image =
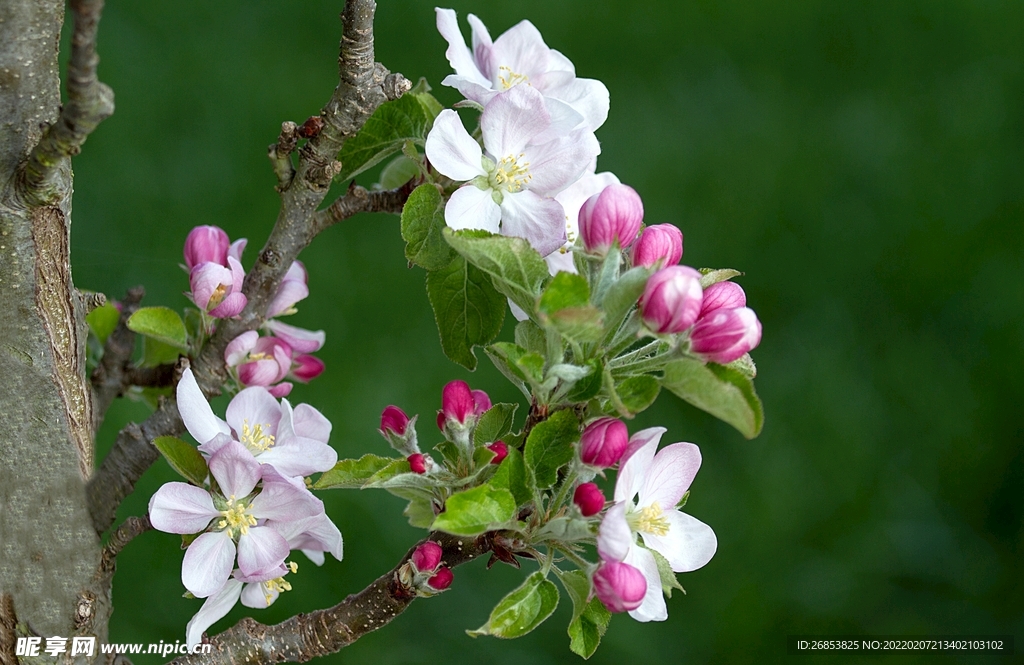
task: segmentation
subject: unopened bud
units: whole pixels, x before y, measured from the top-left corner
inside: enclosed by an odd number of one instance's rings
[[[629,246],[635,239],[643,220],[643,206],[639,195],[630,186],[619,184],[612,184],[586,201],[579,212],[579,227],[585,248],[591,252],[603,254],[615,243],[624,248]]]
[[[581,437],[581,458],[583,462],[591,466],[602,468],[611,467],[619,461],[628,445],[629,437],[627,427],[621,420],[609,417],[601,417],[586,426]]]
[[[642,603],[647,591],[647,582],[640,570],[626,563],[604,561],[593,575],[593,581],[594,593],[610,612],[614,613],[631,611],[637,609]]]
[[[465,424],[469,417],[475,413],[476,408],[474,395],[465,381],[456,380],[448,383],[443,389],[442,402],[442,414],[445,419],[455,421],[461,424]]]
[[[414,453],[409,455],[407,459],[410,465],[410,468],[413,473],[420,474],[424,474],[427,469],[426,456],[420,453]]]
[[[208,262],[212,262],[222,266],[227,266],[228,249],[231,244],[227,233],[218,227],[205,225],[193,228],[187,236],[184,246],[184,258],[186,266],[190,271],[196,266]]]
[[[508,455],[508,446],[502,441],[497,441],[487,446],[488,449],[495,453],[495,457],[489,462],[496,465],[501,463]]]
[[[584,517],[590,517],[597,514],[603,509],[605,502],[605,498],[603,494],[596,484],[591,482],[587,482],[578,486],[574,492],[573,501],[579,508],[581,513]]]
[[[440,564],[443,553],[441,546],[432,541],[428,541],[421,544],[416,548],[411,557],[411,561],[419,572],[434,571]]]
[[[408,416],[398,407],[393,405],[389,405],[382,411],[380,430],[386,437],[389,432],[400,436],[404,436],[409,422]]]
[[[740,285],[730,281],[722,281],[711,285],[703,290],[703,299],[699,318],[703,318],[714,311],[721,309],[734,309],[746,306],[745,294]]]
[[[700,273],[689,267],[676,265],[664,268],[653,275],[646,285],[640,304],[643,321],[654,332],[664,334],[680,333],[691,327],[696,321],[700,311],[702,300],[702,289],[700,285]]]
[[[632,262],[634,266],[653,267],[665,267],[678,264],[683,254],[683,235],[678,228],[670,224],[651,225],[644,229],[632,250]]]
[[[734,309],[720,309],[699,320],[691,333],[691,352],[715,363],[725,364],[737,359],[757,346],[761,339],[762,327],[753,310],[745,307]]]
[[[450,568],[443,567],[438,570],[436,574],[428,580],[427,584],[435,591],[439,592],[448,588],[453,582],[454,576]]]
[[[299,354],[294,359],[290,374],[293,378],[303,383],[307,383],[322,374],[325,369],[325,365],[323,361],[316,357],[308,354]]]

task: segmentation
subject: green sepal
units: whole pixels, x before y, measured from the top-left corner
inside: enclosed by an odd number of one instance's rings
[[[445,510],[435,518],[430,530],[443,531],[454,535],[473,536],[507,525],[516,515],[516,500],[508,490],[485,484],[450,496],[445,503]]]
[[[524,461],[535,488],[546,489],[551,487],[556,483],[558,470],[572,459],[574,452],[573,443],[579,439],[579,424],[575,414],[571,410],[566,409],[554,413],[546,420],[534,426],[527,439],[524,451]]]
[[[443,350],[448,358],[470,370],[476,369],[477,360],[472,350],[473,346],[487,344],[494,340],[500,332],[507,307],[504,297],[497,292],[488,276],[461,257],[457,255],[446,267],[427,273],[427,294],[434,312]]]
[[[323,473],[313,485],[313,489],[319,490],[340,488],[351,489],[357,489],[363,487],[373,476],[386,467],[396,461],[394,458],[389,458],[367,453],[358,459],[347,459],[338,461],[333,468]]]
[[[208,464],[196,447],[180,439],[170,436],[162,436],[154,439],[153,444],[172,468],[191,483],[197,486],[202,486],[209,474]]]
[[[558,605],[559,593],[554,583],[546,579],[538,570],[529,576],[522,585],[504,597],[493,609],[486,624],[478,629],[466,633],[472,637],[480,635],[489,635],[505,639],[513,639],[528,634],[549,617]]]
[[[172,309],[160,306],[140,308],[128,318],[127,327],[132,331],[183,351],[187,350],[187,334],[185,326],[180,315]]]
[[[723,281],[727,281],[737,276],[743,275],[743,273],[734,269],[721,269],[701,268],[699,271],[701,274],[700,284],[703,290],[714,284]]]
[[[649,549],[655,560],[657,567],[663,592],[666,597],[671,598],[673,590],[677,589],[681,591],[685,594],[685,590],[678,581],[677,577],[666,558],[659,552],[653,549]]]
[[[763,406],[755,391],[752,381],[741,372],[735,369],[712,363],[705,364],[695,359],[683,358],[671,362],[665,367],[662,385],[682,399],[733,426],[746,438],[753,439],[760,433],[763,425]]]
[[[409,261],[427,270],[439,270],[450,264],[456,253],[445,240],[441,230],[445,228],[444,212],[445,206],[444,199],[436,186],[428,183],[418,186],[410,195],[403,208],[401,218],[401,234],[406,243],[405,256]]]

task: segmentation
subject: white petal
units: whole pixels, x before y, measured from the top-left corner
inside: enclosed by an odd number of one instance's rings
[[[468,14],[467,18],[472,30],[472,40],[473,58],[481,74],[489,81],[492,75],[492,66],[491,62],[493,41],[485,25],[481,22],[479,18],[472,14]]]
[[[442,80],[442,84],[457,89],[465,98],[486,106],[489,102],[498,92],[492,89],[489,82],[485,87],[471,78],[455,75],[449,75]]]
[[[225,349],[225,360],[228,366],[235,366],[243,362],[248,353],[254,349],[259,336],[257,331],[250,330],[241,334],[229,343]]]
[[[638,546],[633,546],[624,562],[638,568],[647,580],[647,591],[642,603],[638,609],[629,612],[630,616],[638,621],[645,622],[666,620],[668,615],[656,561],[651,552]]]
[[[545,72],[551,69],[551,51],[544,42],[540,33],[530,21],[524,20],[505,32],[494,41],[492,48],[492,57],[496,67],[501,66],[508,67],[512,73],[531,77]],[[494,72],[491,80],[497,82],[495,77],[502,72]]]
[[[187,625],[186,629],[187,643],[190,648],[201,643],[202,635],[209,627],[228,614],[238,600],[243,584],[235,579],[228,579],[222,588],[217,592],[209,596],[200,609],[192,618]]]
[[[263,489],[253,500],[250,506],[251,514],[259,519],[290,521],[315,515],[324,511],[323,503],[302,485],[301,478],[294,484],[270,465],[263,467]]]
[[[532,178],[529,184],[531,190],[543,195],[554,195],[576,182],[587,170],[591,162],[600,152],[600,147],[593,133],[585,130],[576,130],[561,139],[527,147],[524,152]]]
[[[264,609],[270,606],[276,600],[279,595],[278,591],[274,589],[268,591],[263,583],[247,583],[241,594],[241,603],[247,607],[258,609]]]
[[[585,125],[585,118],[569,105],[559,100],[548,97],[545,101],[546,107],[550,115],[551,123],[546,131],[533,137],[532,143],[539,144],[565,137],[571,132],[580,127]]]
[[[297,435],[326,443],[328,442],[332,428],[331,422],[315,408],[307,404],[299,404],[294,410],[292,417],[293,430]]]
[[[281,417],[281,408],[278,402],[263,386],[253,386],[240,391],[231,401],[226,410],[226,420],[238,437],[242,437],[243,425],[247,425],[251,428],[260,424],[269,435],[276,435],[277,427]]]
[[[259,463],[271,465],[285,477],[308,476],[312,474],[329,470],[337,463],[337,452],[327,444],[313,439],[292,435],[281,439],[271,448],[259,456]]]
[[[449,46],[446,52],[446,57],[454,70],[460,75],[476,79],[480,84],[490,83],[478,69],[472,54],[466,44],[458,24],[455,11],[451,9],[435,8],[437,29],[444,39],[448,42]]]
[[[555,251],[565,243],[566,237],[564,212],[560,204],[552,198],[543,198],[531,191],[505,194],[501,206],[501,235],[524,238],[543,256]]]
[[[261,476],[260,464],[249,450],[239,442],[232,440],[221,447],[209,460],[210,471],[225,496],[241,499],[251,493]]]
[[[594,131],[603,125],[608,115],[610,102],[609,93],[605,85],[598,80],[577,78],[564,85],[546,89],[545,94],[569,104],[572,108],[582,115],[587,129]]]
[[[445,221],[449,227],[456,230],[463,229],[482,229],[495,233],[499,232],[499,221],[501,217],[501,210],[492,197],[492,189],[482,190],[471,184],[467,184],[456,190],[452,195],[445,208]]]
[[[425,143],[425,153],[431,165],[439,172],[457,181],[468,181],[480,175],[486,175],[481,163],[482,151],[479,144],[469,135],[456,111],[446,108],[435,119]]]
[[[498,160],[510,156],[515,157],[521,154],[534,137],[546,131],[552,122],[542,94],[530,86],[519,85],[497,95],[487,104],[480,118],[480,126],[486,150]]]
[[[567,219],[567,230],[571,237],[578,237],[578,222],[579,212],[585,202],[592,196],[601,192],[607,186],[611,184],[619,184],[619,179],[613,174],[609,172],[603,172],[598,174],[592,173],[587,173],[582,176],[574,183],[562,191],[555,197],[563,206]]]
[[[675,507],[692,482],[701,464],[701,455],[698,447],[691,443],[676,443],[661,449],[653,459],[652,465],[639,490],[639,500],[638,505],[642,508],[656,502],[666,511]]]
[[[691,516],[675,509],[662,514],[669,521],[670,527],[666,536],[657,536],[652,534],[640,532],[646,545],[662,554],[668,561],[674,572],[688,572],[701,568],[709,562],[717,550],[717,538],[711,527]]]
[[[621,459],[615,487],[614,498],[616,502],[627,501],[631,502],[638,492],[645,478],[649,471],[659,442],[666,429],[662,427],[655,427],[636,432],[631,438],[628,446]]]
[[[529,315],[520,307],[516,304],[510,299],[508,299],[508,302],[511,312],[517,321],[523,321],[529,318]]]
[[[169,482],[160,487],[149,502],[149,512],[150,520],[154,528],[163,532],[179,534],[190,534],[199,532],[205,529],[213,518],[219,515],[207,490],[180,482]]]
[[[322,566],[325,561],[325,557],[324,552],[320,551],[303,549],[302,552],[309,558],[311,562],[318,566]]]
[[[226,423],[215,416],[209,404],[198,385],[191,369],[186,368],[178,384],[176,392],[178,409],[186,428],[193,437],[201,444],[211,440],[219,433],[230,434],[230,429]]]
[[[290,550],[286,541],[274,529],[263,526],[250,527],[248,533],[244,534],[239,538],[238,547],[238,565],[242,574],[249,576],[258,575],[279,568],[287,556]]]
[[[608,509],[600,525],[597,540],[597,547],[599,555],[603,560],[619,562],[623,561],[634,544],[635,538],[626,520],[625,512],[626,504],[622,503],[616,503]]]
[[[563,253],[560,248],[544,258],[548,266],[549,273],[554,276],[559,272],[577,273],[572,251],[567,250]]]
[[[182,566],[182,584],[196,597],[205,598],[220,590],[230,575],[234,561],[236,549],[234,543],[225,531],[202,534],[189,546],[184,556]]]

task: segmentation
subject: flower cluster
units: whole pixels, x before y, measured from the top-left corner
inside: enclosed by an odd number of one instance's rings
[[[198,450],[208,465],[209,477],[202,484],[166,483],[152,496],[149,507],[150,521],[156,529],[185,536],[189,542],[182,564],[182,583],[193,596],[208,599],[186,629],[189,645],[198,643],[203,631],[228,612],[238,599],[249,607],[267,607],[280,592],[292,588],[284,575],[296,571],[296,564],[286,561],[291,551],[298,548],[319,565],[328,551],[340,560],[343,551],[341,534],[325,513],[323,505],[307,488],[302,477],[333,468],[338,454],[327,444],[332,424],[314,408],[303,404],[293,409],[286,399],[280,402],[264,387],[250,387],[239,392],[227,406],[225,421],[215,415],[190,370],[186,369],[177,388],[178,409],[187,430],[200,443]]]

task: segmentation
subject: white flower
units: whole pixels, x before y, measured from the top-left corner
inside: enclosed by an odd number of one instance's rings
[[[565,243],[565,214],[560,204],[551,197],[575,182],[601,150],[592,132],[580,128],[548,140],[543,135],[552,127],[552,119],[539,92],[529,86],[517,86],[492,98],[481,115],[480,123],[484,149],[469,135],[455,110],[443,110],[436,119],[424,146],[429,161],[440,173],[457,181],[469,181],[452,195],[445,209],[445,220],[452,229],[474,228],[526,239],[544,257]]]
[[[466,98],[485,106],[499,93],[522,84],[535,88],[546,98],[549,111],[559,119],[558,124],[568,130],[579,126],[594,132],[607,118],[609,107],[609,93],[604,84],[597,80],[576,78],[574,65],[564,55],[548,47],[534,25],[524,20],[492,41],[487,29],[477,17],[470,13],[468,20],[472,28],[472,51],[467,47],[453,10],[436,8],[438,30],[449,44],[446,56],[456,73],[445,78],[443,84],[457,88]]]
[[[689,572],[704,566],[713,556],[717,548],[717,540],[712,528],[675,508],[690,485],[700,466],[701,458],[698,447],[690,443],[676,443],[665,447],[655,455],[659,440],[665,429],[657,427],[636,432],[622,459],[616,483],[613,506],[609,508],[602,522],[597,541],[599,555],[604,560],[626,563],[640,570],[647,580],[647,593],[641,605],[628,614],[638,621],[661,621],[668,617],[656,561],[651,549],[664,556],[674,572]],[[637,533],[643,538],[644,548],[635,541]]]

